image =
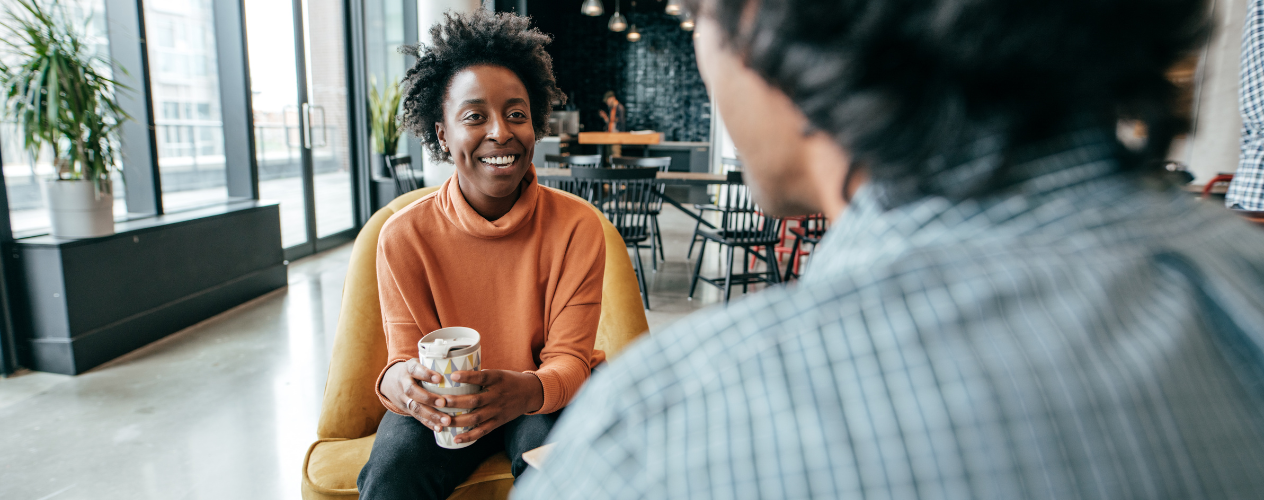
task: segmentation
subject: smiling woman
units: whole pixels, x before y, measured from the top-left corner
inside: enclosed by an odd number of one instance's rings
[[[506,451],[515,477],[527,468],[520,454],[541,445],[558,414],[605,356],[593,347],[600,313],[605,254],[601,219],[584,201],[537,184],[531,160],[536,139],[545,132],[551,99],[563,99],[552,77],[551,60],[542,49],[549,37],[529,27],[527,18],[482,12],[448,16],[430,31],[435,45],[409,48],[418,61],[404,79],[404,126],[424,141],[435,160],[455,162],[457,172],[441,188],[398,212],[382,228],[377,253],[378,281],[388,352],[377,388],[382,404],[391,411],[383,418],[369,459],[358,479],[361,498],[446,498],[486,457]],[[453,371],[451,380],[482,386],[481,394],[438,396],[426,391],[419,381],[439,382],[440,375],[417,363],[419,339],[428,331],[455,326],[472,328],[482,336],[482,371]],[[448,426],[472,429],[454,438],[459,449],[440,448],[431,433]]]
[[[484,64],[469,67],[453,75],[444,104],[443,121],[435,123],[436,137],[442,149],[456,164],[462,193],[478,213],[489,220],[497,220],[510,210],[521,192],[521,180],[529,168],[535,142],[535,136],[527,91],[514,72],[502,66]]]

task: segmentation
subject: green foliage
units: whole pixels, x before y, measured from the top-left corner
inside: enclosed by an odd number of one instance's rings
[[[391,82],[379,93],[375,79],[371,79],[369,98],[370,121],[374,151],[379,154],[395,154],[402,131],[399,120],[399,110],[401,98],[398,82]]]
[[[86,31],[71,24],[68,15],[57,0],[44,7],[36,0],[10,0],[17,6],[6,8],[0,44],[5,61],[13,62],[12,66],[0,63],[0,74],[5,100],[5,111],[18,122],[26,148],[36,157],[43,146],[50,147],[59,179],[90,179],[100,190],[115,166],[115,131],[124,120],[130,119],[115,99],[115,89],[127,89],[99,72],[97,68],[109,66],[109,61],[93,54],[83,38]]]

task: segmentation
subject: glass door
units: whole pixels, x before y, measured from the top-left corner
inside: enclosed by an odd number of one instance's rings
[[[346,39],[344,31],[343,0],[306,0],[301,2],[305,19],[307,88],[308,110],[305,116],[310,122],[313,169],[316,236],[324,237],[350,229],[354,226],[354,219],[352,195],[348,98],[347,60],[344,48]]]
[[[350,239],[349,230],[355,227],[350,143],[343,5],[340,0],[252,0],[245,3],[260,198],[280,202],[282,238],[287,260],[300,257]]]

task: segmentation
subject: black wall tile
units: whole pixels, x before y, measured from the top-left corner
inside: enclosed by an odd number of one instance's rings
[[[710,130],[710,103],[695,62],[691,33],[679,28],[679,19],[661,12],[624,12],[630,23],[635,25],[643,37],[637,42],[626,41],[626,32],[614,33],[606,28],[613,9],[608,9],[604,16],[590,17],[578,13],[578,1],[573,8],[555,10],[541,14],[533,13],[537,27],[555,38],[547,49],[554,60],[554,71],[559,85],[581,112],[580,119],[585,131],[603,130],[604,123],[597,112],[604,108],[602,95],[612,89],[627,108],[627,130],[651,129],[662,132],[666,141],[708,141]]]

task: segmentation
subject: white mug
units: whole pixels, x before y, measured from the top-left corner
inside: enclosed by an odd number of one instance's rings
[[[463,327],[446,327],[429,333],[418,342],[419,360],[423,366],[442,375],[443,379],[437,384],[426,381],[422,383],[425,390],[438,395],[465,395],[481,392],[482,387],[477,385],[452,381],[451,374],[457,371],[476,371],[481,369],[481,338],[477,331]],[[444,427],[442,431],[434,431],[436,442],[441,448],[458,449],[471,445],[474,441],[454,443],[454,437],[468,431],[472,427]],[[436,409],[454,417],[468,413],[471,409],[437,407]]]

